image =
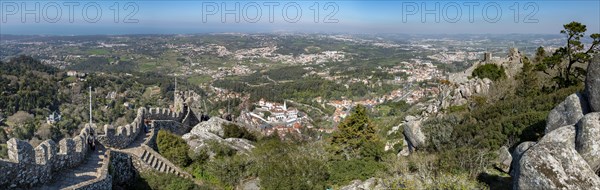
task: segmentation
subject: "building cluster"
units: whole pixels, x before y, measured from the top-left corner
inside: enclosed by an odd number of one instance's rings
[[[412,59],[408,62],[404,61],[397,65],[391,68],[387,69],[387,72],[391,74],[398,73],[403,73],[407,75],[406,79],[400,77],[396,77],[394,81],[401,82],[420,82],[429,80],[442,78],[444,75],[443,71],[438,70],[436,65],[434,65],[430,62],[426,62],[419,59]]]
[[[347,99],[339,100],[330,100],[327,104],[336,108],[333,115],[332,116],[333,121],[337,123],[340,122],[346,117],[350,114],[350,112],[354,106],[359,105],[363,105],[367,107],[372,107],[384,102],[384,99],[380,98],[374,98],[370,99],[360,100],[356,101]]]
[[[315,63],[317,64],[330,61],[338,62],[346,59],[346,53],[342,51],[324,51],[319,53],[309,54],[300,54],[296,56],[279,54],[275,52],[278,49],[277,46],[268,46],[259,48],[245,49],[237,50],[234,54],[234,58],[238,60],[242,60],[265,59],[275,62],[281,62],[291,64],[311,64]]]
[[[434,60],[441,62],[441,63],[450,64],[454,62],[464,62],[470,60],[475,60],[479,59],[479,56],[481,52],[469,52],[465,51],[447,52],[443,51],[445,52],[440,52],[436,54],[428,56],[427,57]]]
[[[278,103],[270,102],[261,99],[258,103],[259,107],[254,110],[261,113],[258,113],[264,116],[262,118],[271,123],[279,122],[283,122],[292,124],[298,120],[298,113],[299,113],[298,109],[291,107],[287,107],[287,103],[284,101],[283,105]],[[266,116],[265,113],[270,113]]]
[[[87,75],[87,73],[83,72],[73,71],[75,70],[68,70],[70,71],[66,71],[68,72],[66,73],[68,77],[75,77],[82,81],[84,81],[84,80]]]
[[[308,116],[296,108],[287,106],[287,102],[282,103],[270,102],[262,99],[255,104],[255,109],[251,111],[242,111],[241,115],[238,119],[238,121],[255,126],[264,134],[270,135],[276,132],[282,137],[284,137],[289,134],[302,134],[301,129],[305,127],[309,129],[313,127],[306,121],[309,120]]]

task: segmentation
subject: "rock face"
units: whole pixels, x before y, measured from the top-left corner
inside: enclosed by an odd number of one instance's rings
[[[224,136],[224,133],[222,125],[224,124],[228,124],[232,123],[232,122],[216,117],[211,118],[206,122],[202,122],[195,126],[190,132],[191,133],[199,133],[199,131],[206,131],[215,134],[219,136]]]
[[[469,98],[474,95],[483,94],[487,94],[493,82],[486,78],[484,79],[475,78],[457,83],[455,88],[446,89],[441,92],[441,100],[438,106],[442,108],[447,108],[451,106],[458,106],[467,103]]]
[[[574,147],[575,141],[575,126],[566,126],[557,129],[549,133],[541,139],[539,143],[533,146],[523,154],[519,162],[519,170],[515,172],[514,181],[514,189],[592,189],[600,187],[600,179],[589,166],[586,162],[577,152]]]
[[[355,180],[350,182],[351,184],[340,188],[340,190],[369,190],[373,189],[374,190],[385,189],[382,183],[382,181],[381,179],[371,178],[364,181],[364,182],[360,180]]]
[[[231,138],[223,139],[223,130],[222,125],[230,122],[217,117],[213,117],[207,121],[201,123],[197,125],[188,133],[182,136],[182,137],[187,143],[190,147],[190,149],[197,153],[205,147],[209,141],[214,141],[232,148],[242,153],[246,153],[252,150],[254,147],[250,141],[246,139],[235,138]],[[209,154],[214,155],[210,151]]]
[[[404,122],[404,131],[403,133],[406,139],[410,151],[414,151],[415,149],[424,145],[426,136],[422,133],[421,128],[421,123],[422,121],[413,117],[407,117],[407,120],[405,124]]]
[[[549,113],[547,120],[547,123],[545,131],[546,134],[560,127],[568,125],[573,125],[577,123],[584,115],[584,114],[588,113],[588,104],[583,95],[577,93],[569,96]]]
[[[576,142],[576,149],[578,152],[594,171],[598,171],[600,168],[600,112],[597,112],[588,114],[582,118],[579,122],[576,127],[577,131]]]
[[[589,63],[587,70],[587,74],[585,86],[586,95],[589,101],[589,104],[592,112],[600,112],[600,55],[596,55],[593,60]]]
[[[528,141],[522,143],[517,146],[511,155],[512,155],[512,159],[510,173],[511,176],[517,176],[516,172],[520,171],[519,170],[519,162],[523,154],[524,153],[530,148],[536,144],[535,142]]]
[[[586,82],[586,94],[573,94],[551,111],[547,119],[546,134],[537,144],[526,142],[518,146],[513,153],[514,158],[511,170],[514,189],[600,189],[600,177],[596,174],[600,167],[600,113],[598,109],[600,101],[600,62],[597,57],[589,66]],[[591,109],[592,113],[588,113]]]
[[[498,157],[495,164],[494,163],[495,167],[506,173],[509,173],[511,165],[512,159],[512,158],[511,154],[506,146],[502,146],[498,151]]]

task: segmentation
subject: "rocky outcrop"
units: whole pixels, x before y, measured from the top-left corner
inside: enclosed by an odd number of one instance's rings
[[[588,114],[582,118],[579,122],[576,127],[577,131],[576,142],[576,147],[575,145],[577,151],[595,172],[600,169],[600,112]]]
[[[497,64],[505,69],[505,73],[506,73],[508,77],[513,77],[518,75],[522,70],[523,65],[521,52],[516,48],[510,48],[508,53],[508,57],[504,60],[500,62],[497,62],[500,64]]]
[[[424,145],[426,137],[425,136],[421,130],[421,125],[422,121],[419,119],[411,116],[407,116],[405,120],[406,122],[402,125],[404,125],[404,131],[403,133],[405,138],[408,145],[408,147],[411,152]]]
[[[573,125],[577,123],[588,111],[588,104],[583,95],[577,93],[569,96],[549,113],[547,120],[547,123],[545,131],[546,134],[560,127],[568,125]]]
[[[251,141],[246,139],[236,138],[224,138],[223,128],[223,124],[232,123],[217,117],[213,117],[207,121],[201,123],[197,125],[188,133],[182,136],[182,137],[187,143],[190,147],[190,149],[197,153],[207,146],[210,141],[225,145],[234,149],[242,153],[246,153],[252,150],[254,146]],[[208,153],[212,155],[212,151]]]
[[[489,93],[493,82],[489,79],[472,78],[472,72],[479,66],[486,64],[495,64],[505,68],[507,73],[508,77],[513,77],[522,70],[522,56],[517,48],[510,48],[509,54],[506,58],[491,60],[485,60],[477,62],[463,72],[451,73],[448,76],[448,84],[440,85],[440,92],[438,97],[429,101],[419,103],[413,106],[417,112],[421,112],[417,115],[407,117],[406,121],[398,125],[404,128],[404,134],[409,150],[412,151],[426,143],[426,138],[421,131],[421,122],[427,120],[428,117],[433,117],[444,110],[454,106],[461,106],[467,104],[469,100],[476,96],[484,96]],[[402,155],[407,155],[407,152],[404,148]],[[416,118],[422,118],[417,120]]]
[[[497,168],[502,171],[506,173],[509,173],[511,165],[512,159],[511,153],[510,152],[506,146],[502,146],[497,152],[498,156],[494,165]]]
[[[386,189],[383,185],[383,183],[381,179],[371,178],[364,181],[364,182],[360,180],[355,180],[350,182],[350,185],[345,186],[340,188],[340,190],[369,190],[374,189],[372,190]]]
[[[590,108],[592,112],[600,112],[600,55],[596,55],[593,60],[593,61],[589,63],[587,70],[587,75],[585,85],[585,91],[587,98],[589,101]]]
[[[239,151],[244,152],[250,152],[254,147],[254,146],[251,141],[241,138],[228,138],[223,140],[227,141],[231,147]]]
[[[600,113],[594,104],[600,101],[600,97],[597,93],[600,81],[596,78],[600,77],[600,61],[597,57],[588,67],[588,75],[586,81],[586,96],[579,94],[573,94],[551,111],[547,121],[546,134],[535,146],[528,142],[521,144],[515,149],[513,162],[519,162],[513,165],[511,174],[513,181],[514,189],[600,189],[600,177],[596,174],[600,166]],[[588,105],[593,113],[587,113]],[[565,126],[562,124],[570,124]]]
[[[195,126],[190,132],[191,133],[200,133],[200,131],[204,131],[212,133],[222,137],[223,135],[224,137],[223,125],[226,124],[231,124],[232,122],[216,117],[212,118],[205,122],[202,122]]]
[[[511,164],[510,173],[511,176],[516,176],[518,171],[519,171],[519,162],[523,154],[530,148],[536,144],[535,142],[528,141],[522,143],[517,146],[511,155],[513,160],[512,160]]]
[[[482,79],[475,78],[459,83],[455,83],[455,87],[452,87],[442,90],[439,105],[440,108],[444,109],[453,106],[457,106],[466,104],[470,98],[474,95],[483,95],[488,93],[491,86],[493,82],[489,79],[486,78]]]
[[[600,187],[600,179],[589,166],[586,162],[577,152],[574,147],[575,139],[575,126],[565,126],[551,132],[542,138],[539,142],[524,153],[519,162],[519,169],[514,177],[514,185],[515,189],[591,189]]]

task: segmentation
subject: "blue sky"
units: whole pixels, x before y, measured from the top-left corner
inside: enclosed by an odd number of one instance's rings
[[[337,1],[313,1],[309,0],[293,1],[196,1],[192,0],[178,1],[153,0],[149,1],[121,1],[111,0],[72,2],[46,0],[42,1],[19,1],[1,0],[0,5],[0,34],[48,34],[69,35],[92,34],[149,34],[153,33],[174,34],[218,32],[322,32],[345,33],[395,33],[418,34],[490,34],[523,33],[557,34],[561,29],[563,24],[573,21],[578,21],[588,25],[588,33],[600,33],[600,1],[594,0],[565,1],[561,0],[543,1],[452,1],[448,0],[408,1],[359,1],[355,0]],[[35,21],[37,15],[39,22]]]

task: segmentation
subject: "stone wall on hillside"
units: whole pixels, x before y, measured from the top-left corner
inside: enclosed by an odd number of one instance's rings
[[[108,190],[112,189],[113,185],[126,186],[132,180],[136,178],[137,174],[132,161],[132,157],[126,153],[121,152],[117,151],[112,151],[110,150],[105,153],[105,158],[96,179],[91,180],[72,186],[71,186],[66,189],[89,190]]]
[[[124,148],[128,146],[132,142],[136,139],[141,130],[143,132],[144,121],[146,117],[146,108],[139,108],[136,117],[133,122],[124,126],[113,127],[112,125],[104,125],[104,135],[98,135],[98,141],[107,147],[116,148]]]
[[[47,140],[43,142],[35,148],[27,142],[12,138],[7,142],[8,154],[9,160],[0,159],[0,189],[20,187],[31,187],[35,185],[45,183],[51,180],[54,173],[77,166],[84,160],[88,153],[89,149],[86,139],[90,135],[94,133],[94,126],[86,125],[75,138],[66,138],[59,141],[58,146],[53,140]]]
[[[104,146],[114,148],[121,149],[125,148],[139,136],[140,132],[144,130],[145,122],[149,120],[164,121],[161,125],[161,127],[169,129],[178,134],[183,134],[191,129],[192,126],[196,125],[199,121],[191,109],[187,106],[180,112],[175,112],[167,108],[151,108],[147,110],[146,108],[139,108],[136,117],[132,123],[124,126],[113,127],[112,125],[104,125],[104,134],[98,136],[98,141],[102,143]]]

